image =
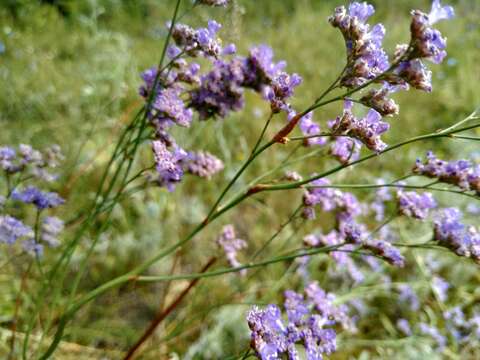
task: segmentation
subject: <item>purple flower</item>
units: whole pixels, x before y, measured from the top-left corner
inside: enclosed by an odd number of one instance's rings
[[[201,77],[201,86],[190,91],[191,101],[190,106],[199,113],[200,119],[204,120],[209,118],[218,116],[223,118],[227,116],[230,111],[237,111],[241,109],[244,103],[242,83],[244,82],[244,61],[239,58],[235,58],[228,62],[218,60],[214,62],[212,71]]]
[[[428,92],[432,92],[432,85],[431,81],[432,77],[432,72],[425,66],[421,60],[417,59],[412,59],[414,60],[404,61],[399,64],[393,72],[402,80],[401,84],[403,80],[414,88]]]
[[[381,240],[368,240],[363,243],[363,247],[369,250],[374,254],[379,256],[392,265],[399,267],[403,267],[405,262],[404,258],[401,254],[399,250],[389,243],[385,241]]]
[[[41,228],[41,240],[47,243],[51,247],[55,247],[59,245],[58,235],[63,231],[64,225],[63,221],[57,217],[44,217]]]
[[[385,27],[381,24],[376,24],[371,28],[366,22],[370,16],[374,13],[374,7],[365,2],[361,3],[355,2],[349,5],[348,12],[343,6],[335,9],[334,15],[329,18],[330,24],[341,31],[345,40],[347,52],[347,65],[345,73],[342,77],[341,84],[348,87],[354,87],[359,86],[385,72],[390,67],[388,57],[382,47],[382,44],[385,33]]]
[[[361,142],[356,139],[351,138],[347,136],[339,136],[334,138],[329,151],[331,155],[337,159],[340,163],[345,165],[351,162],[358,160],[360,154],[361,146]]]
[[[169,88],[163,89],[158,93],[156,98],[152,105],[151,116],[161,122],[167,122],[171,121],[180,126],[189,127],[192,119],[192,109],[187,109],[184,102],[180,97],[182,90],[181,88]]]
[[[178,147],[175,147],[172,152],[168,150],[164,142],[157,140],[153,140],[152,145],[158,177],[155,181],[161,186],[166,186],[169,191],[173,191],[176,183],[180,182],[184,174],[182,166],[182,162],[188,155],[184,150]]]
[[[432,152],[428,152],[426,161],[422,163],[421,159],[417,159],[413,171],[417,174],[432,178],[436,178],[440,181],[457,186],[465,190],[473,190],[480,194],[480,166],[474,166],[471,162],[466,160],[446,161],[438,159]]]
[[[269,84],[280,72],[286,65],[286,61],[281,61],[276,64],[273,60],[274,54],[272,49],[268,46],[263,44],[252,48],[251,47],[249,56],[247,58],[247,62],[250,73],[251,76],[247,77],[246,85],[258,90],[265,84]]]
[[[209,178],[218,172],[222,170],[224,166],[222,161],[213,155],[205,151],[201,151],[197,152],[190,152],[185,160],[185,167],[187,172],[200,177],[205,178]]]
[[[431,12],[427,15],[421,11],[417,10],[412,11],[411,36],[412,36],[411,43],[412,48],[411,53],[409,56],[410,59],[421,58],[427,58],[437,64],[441,62],[446,55],[446,39],[442,37],[441,33],[437,30],[432,28],[431,25],[443,19],[451,19],[454,15],[454,9],[450,6],[441,7],[439,0],[435,0],[432,4]]]
[[[400,213],[408,217],[412,217],[416,219],[424,220],[428,215],[428,211],[436,207],[437,206],[436,202],[431,193],[427,193],[419,194],[413,191],[409,192],[398,191],[397,196],[398,204]]]
[[[63,204],[66,201],[57,194],[58,193],[52,192],[44,192],[33,186],[29,186],[22,191],[14,190],[11,195],[12,199],[20,201],[26,203],[30,203],[35,205],[39,210],[43,210],[49,208],[53,208]]]
[[[32,238],[26,240],[22,243],[23,249],[28,253],[37,257],[41,257],[43,254],[43,249],[44,251],[43,245],[38,243]]]
[[[441,333],[440,335],[439,329],[436,328],[425,323],[420,323],[419,326],[420,332],[424,335],[431,337],[436,343],[437,346],[439,350],[442,350],[446,345],[446,339]]]
[[[398,87],[389,85],[388,83],[384,83],[383,87],[379,89],[372,89],[365,95],[359,100],[366,106],[372,108],[383,116],[390,116],[398,114],[399,110],[398,106],[392,98],[391,100],[388,96],[393,92],[396,91]]]
[[[313,112],[309,112],[309,113],[302,117],[299,122],[299,127],[303,135],[307,137],[321,134],[321,130],[319,125],[313,120]],[[326,137],[317,136],[319,137],[312,137],[304,140],[303,144],[306,146],[312,146],[317,145],[321,146],[325,145],[327,141]],[[293,118],[296,114],[293,112],[289,112],[289,120]]]
[[[246,241],[241,239],[237,238],[233,225],[227,225],[223,227],[222,232],[216,241],[219,246],[223,248],[228,262],[232,267],[236,267],[241,266],[240,262],[237,259],[237,252],[247,247]],[[241,276],[246,274],[246,269],[240,271]]]
[[[404,319],[398,319],[396,325],[397,327],[403,334],[407,336],[411,336],[412,335],[412,331],[410,326],[408,320]]]
[[[220,43],[216,36],[216,34],[221,27],[222,26],[213,20],[209,20],[207,28],[200,28],[196,30],[184,24],[175,24],[175,25],[172,31],[172,37],[178,47],[180,47],[187,55],[194,57],[201,56],[217,58],[221,52],[221,48]],[[172,25],[167,24],[167,28]]]
[[[251,331],[251,345],[259,358],[267,360],[284,358],[285,355],[290,359],[300,359],[296,348],[301,344],[305,349],[306,359],[322,359],[323,353],[328,355],[336,350],[336,335],[335,330],[327,326],[333,326],[338,322],[349,322],[345,306],[338,306],[333,305],[334,296],[323,291],[316,283],[312,283],[305,289],[306,299],[303,295],[290,290],[286,290],[284,307],[289,321],[284,321],[280,310],[276,305],[270,304],[263,311],[254,306],[247,316],[247,321]]]
[[[0,215],[0,243],[4,243],[8,245],[11,245],[15,243],[17,239],[27,236],[32,234],[32,229],[28,226],[24,224],[19,220],[11,216],[7,215]]]
[[[475,262],[480,262],[480,236],[477,230],[473,227],[467,228],[461,221],[461,214],[459,210],[454,208],[446,208],[441,211],[434,222],[434,240],[438,241],[439,244],[454,251],[459,256],[471,257]]]
[[[266,99],[270,100],[272,112],[277,113],[281,111],[289,111],[289,106],[286,102],[286,100],[293,95],[294,88],[298,86],[302,82],[302,78],[298,74],[294,74],[290,75],[284,72],[280,72],[272,81],[270,86],[266,87],[264,91]]]
[[[434,290],[440,301],[444,302],[448,297],[448,289],[450,288],[450,284],[444,279],[438,276],[434,276],[432,279],[432,287]]]
[[[399,296],[399,300],[404,303],[408,304],[410,310],[414,312],[418,311],[420,307],[420,303],[417,295],[414,291],[411,286],[406,284],[403,284],[399,286],[400,293]]]
[[[0,165],[4,171],[11,173],[17,171],[18,171],[18,167],[14,165],[13,161],[15,160],[16,156],[16,152],[13,148],[7,146],[1,147],[0,148]]]
[[[382,151],[388,146],[379,137],[389,129],[389,124],[385,122],[381,121],[382,117],[376,110],[370,109],[366,116],[364,118],[358,119],[351,113],[352,105],[351,101],[345,101],[344,110],[343,115],[338,117],[330,123],[334,135],[347,135],[359,140],[371,150],[378,152]]]

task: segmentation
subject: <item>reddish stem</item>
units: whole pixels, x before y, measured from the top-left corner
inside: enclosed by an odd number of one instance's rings
[[[180,304],[183,299],[189,292],[198,282],[201,278],[196,278],[189,283],[188,287],[183,290],[177,297],[165,310],[161,310],[150,324],[144,333],[136,343],[130,349],[124,358],[124,360],[129,360],[133,359],[134,354],[149,337],[153,334],[155,330],[162,321]],[[217,259],[213,256],[202,269],[201,273],[205,272],[214,264]]]

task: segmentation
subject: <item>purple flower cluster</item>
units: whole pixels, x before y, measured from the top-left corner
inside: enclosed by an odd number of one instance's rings
[[[222,161],[216,157],[209,153],[204,151],[197,152],[193,152],[189,153],[185,161],[185,166],[187,172],[200,177],[205,178],[211,178],[215,174],[223,169],[224,166]]]
[[[54,208],[62,204],[66,201],[57,194],[58,193],[52,192],[44,192],[40,190],[34,186],[29,186],[22,191],[15,189],[12,193],[11,197],[15,200],[23,202],[28,204],[32,204],[36,206],[38,210],[43,210],[49,208]]]
[[[282,312],[278,306],[271,304],[262,310],[255,306],[248,312],[247,321],[251,331],[251,346],[256,352],[258,357],[263,360],[278,359],[285,355],[288,359],[299,359],[298,345],[305,347],[305,355],[307,360],[317,360],[322,359],[324,354],[328,355],[336,351],[336,333],[332,327],[338,324],[344,325],[349,323],[346,306],[333,306],[334,296],[322,290],[317,283],[310,283],[305,290],[305,296],[290,290],[284,292],[285,299],[284,306],[287,317],[286,321],[282,316]]]
[[[0,147],[0,166],[7,174],[11,175],[26,172],[28,176],[31,176],[44,181],[50,182],[57,179],[57,175],[49,172],[49,169],[57,168],[59,164],[64,158],[58,145],[54,145],[47,148],[42,152],[34,149],[30,145],[20,144],[17,151],[13,147],[6,146]]]
[[[437,206],[436,202],[431,193],[426,193],[420,194],[413,191],[407,192],[401,191],[397,191],[397,200],[398,204],[399,212],[403,215],[417,219],[422,220],[426,219],[428,215],[429,210],[433,209]]]
[[[388,242],[383,240],[368,240],[363,242],[363,248],[370,250],[374,254],[380,257],[392,265],[399,267],[403,267],[405,263],[405,260],[398,249]]]
[[[58,246],[60,242],[59,243],[58,235],[63,231],[64,227],[64,222],[57,217],[53,216],[44,218],[42,222],[41,228],[41,232],[40,237],[43,242],[47,243],[49,247],[54,247]]]
[[[434,222],[434,240],[438,241],[439,244],[448,248],[455,252],[457,255],[471,258],[480,264],[480,233],[473,227],[466,227],[461,221],[462,214],[458,209],[452,208],[447,208],[442,210]]]
[[[138,91],[145,100],[153,99],[147,111],[150,123],[155,129],[155,139],[152,145],[158,175],[154,179],[155,183],[172,191],[176,183],[180,182],[186,171],[202,177],[209,177],[223,167],[219,159],[204,152],[187,154],[175,141],[170,133],[170,128],[174,125],[190,127],[195,112],[201,121],[213,118],[224,118],[233,111],[239,111],[244,106],[244,89],[251,89],[261,94],[270,102],[272,111],[292,111],[286,100],[293,95],[293,89],[300,84],[301,78],[296,74],[289,75],[281,70],[287,65],[284,61],[275,62],[272,49],[265,45],[254,46],[246,57],[232,56],[236,51],[235,44],[230,44],[223,48],[217,34],[222,26],[211,19],[206,28],[194,29],[184,24],[176,24],[171,31],[175,45],[168,47],[167,54],[170,59],[169,65],[159,74],[156,68],[149,69],[142,74],[144,83]],[[212,65],[209,71],[202,73],[200,66],[196,63],[188,64],[187,57],[206,57]],[[225,5],[227,1],[209,1],[201,2],[208,5]]]
[[[457,160],[448,162],[437,158],[432,152],[428,152],[425,163],[418,159],[417,160],[413,170],[416,174],[438,179],[439,181],[458,186],[459,187],[464,190],[473,190],[480,194],[480,165],[473,165],[470,161],[464,160]]]
[[[376,24],[371,28],[366,22],[369,17],[374,14],[374,7],[366,2],[360,3],[354,2],[349,5],[348,10],[342,6],[335,9],[334,15],[329,18],[330,24],[339,29],[342,33],[346,44],[347,54],[347,64],[345,72],[341,79],[341,85],[348,87],[357,87],[375,78],[390,68],[388,57],[382,47],[382,44],[385,33],[385,27],[381,24]]]
[[[313,207],[317,205],[321,205],[322,209],[327,212],[337,210],[337,219],[352,219],[360,214],[362,210],[360,204],[355,196],[351,193],[324,187],[330,185],[330,181],[322,178],[311,182],[303,195],[303,203],[304,205],[303,214],[305,218],[310,219],[315,218],[315,212]]]
[[[350,101],[345,101],[343,115],[330,122],[331,131],[333,135],[347,135],[360,141],[370,150],[377,152],[384,150],[387,146],[379,137],[389,129],[389,124],[385,122],[381,121],[382,117],[376,110],[370,109],[365,118],[357,119],[352,112],[353,103]]]
[[[23,222],[11,216],[7,215],[0,215],[0,243],[4,243],[8,245],[12,245],[20,238],[24,237],[29,236],[33,233],[31,228],[23,223]]]
[[[431,26],[440,20],[453,18],[454,14],[454,9],[450,6],[441,6],[440,0],[434,0],[432,4],[432,9],[428,15],[419,10],[412,11],[411,34],[411,39],[409,45],[404,44],[398,45],[395,54],[395,61],[399,64],[392,72],[386,76],[389,82],[396,84],[409,85],[417,89],[429,92],[432,90],[431,79],[431,73],[420,59],[426,59],[438,64],[443,61],[446,55],[446,39],[442,37],[441,33]]]
[[[247,241],[237,238],[233,225],[227,225],[223,227],[222,232],[216,241],[219,246],[223,248],[228,262],[232,267],[237,267],[242,265],[237,259],[237,252],[247,247]],[[246,269],[240,271],[241,276],[246,274]]]
[[[221,27],[222,26],[213,20],[209,20],[207,28],[194,29],[184,24],[176,24],[172,30],[172,37],[179,48],[188,55],[194,57],[201,56],[217,58],[221,53],[222,49],[220,40],[215,36]]]

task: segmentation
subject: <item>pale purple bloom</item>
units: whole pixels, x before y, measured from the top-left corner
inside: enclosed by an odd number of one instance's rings
[[[61,233],[64,227],[64,222],[57,217],[45,217],[42,222],[41,231],[40,237],[42,241],[47,243],[51,247],[55,247],[59,245],[58,235]]]
[[[299,127],[303,135],[307,137],[321,134],[321,129],[319,125],[313,119],[313,112],[309,112],[309,113],[305,115],[300,119],[299,123]],[[317,137],[311,137],[304,140],[303,143],[306,146],[312,146],[317,145],[321,146],[326,144],[327,140],[326,137],[319,136]],[[289,120],[296,115],[294,112],[289,112]]]
[[[398,319],[396,325],[399,330],[405,335],[407,336],[411,336],[412,335],[412,331],[409,323],[408,320],[404,319],[400,318],[402,319]]]
[[[237,267],[242,265],[237,259],[237,252],[247,247],[246,241],[241,239],[237,238],[233,224],[224,226],[220,235],[216,241],[219,246],[223,248],[228,262],[232,267]],[[241,276],[246,274],[246,269],[240,271]]]
[[[8,245],[14,244],[18,239],[32,234],[32,229],[21,221],[9,215],[0,215],[0,243],[4,243]]]
[[[373,6],[364,2],[362,3],[354,2],[349,6],[348,11],[342,6],[335,9],[334,15],[329,18],[330,24],[340,30],[344,37],[346,45],[348,66],[341,80],[341,84],[348,87],[355,87],[361,85],[385,72],[389,67],[389,62],[388,57],[382,47],[382,44],[385,33],[385,27],[381,24],[377,24],[370,28],[366,21],[374,12]]]
[[[44,192],[33,186],[29,186],[22,191],[15,189],[12,193],[11,197],[15,200],[21,201],[21,202],[34,204],[39,210],[43,210],[49,208],[53,208],[63,204],[66,201],[57,194],[58,193],[52,192]]]
[[[420,323],[419,326],[420,332],[424,335],[431,337],[436,343],[437,347],[441,350],[446,346],[446,338],[440,333],[438,329],[425,323]]]
[[[218,116],[224,118],[232,111],[238,111],[243,107],[244,101],[243,95],[244,91],[242,85],[244,81],[244,61],[239,58],[235,58],[228,62],[218,60],[214,62],[212,70],[201,77],[201,86],[190,91],[191,101],[190,106],[199,113],[201,119],[203,120]]]
[[[302,180],[302,176],[298,173],[294,171],[286,171],[284,175],[284,179],[288,180],[289,181],[300,181]]]
[[[262,311],[256,306],[252,308],[247,317],[247,321],[251,331],[251,345],[259,358],[263,360],[280,359],[284,356],[293,360],[299,359],[297,348],[300,344],[304,347],[307,360],[321,360],[323,354],[329,355],[336,350],[336,335],[335,330],[327,326],[333,326],[338,322],[343,324],[349,322],[346,306],[338,306],[333,305],[334,296],[323,291],[316,283],[311,283],[305,290],[306,297],[291,290],[286,291],[284,307],[287,314],[287,319],[283,318],[280,310],[276,305],[270,304]]]
[[[434,290],[439,299],[439,300],[443,302],[447,300],[448,296],[448,291],[450,287],[450,284],[444,279],[438,276],[434,276],[432,279],[432,287]]]
[[[403,267],[405,263],[405,259],[401,254],[399,250],[389,243],[385,241],[381,240],[368,240],[363,243],[363,247],[369,250],[374,254],[379,256],[392,265],[399,267]]]
[[[385,122],[381,121],[382,117],[376,110],[370,109],[366,116],[364,118],[358,119],[351,113],[352,105],[351,101],[345,101],[343,114],[330,123],[333,135],[347,135],[359,140],[371,150],[378,152],[382,151],[388,146],[379,137],[389,129],[389,124]]]
[[[437,206],[436,202],[431,193],[424,193],[420,194],[414,191],[406,192],[402,191],[398,191],[397,194],[398,205],[400,213],[403,215],[417,219],[424,220],[428,215],[429,210],[434,208]]]
[[[245,63],[244,81],[243,86],[251,88],[258,92],[262,91],[265,86],[271,84],[273,80],[283,69],[286,65],[286,61],[281,61],[276,64],[273,60],[273,51],[268,45],[260,45],[252,48],[250,50],[249,56],[246,58]]]
[[[28,253],[37,257],[41,257],[43,254],[43,249],[44,251],[43,245],[36,242],[35,239],[31,238],[26,240],[22,243],[23,249]]]
[[[183,24],[175,24],[175,25],[172,31],[172,36],[177,46],[189,55],[193,57],[199,56],[212,57],[217,58],[220,54],[222,49],[216,35],[221,26],[220,24],[213,20],[209,20],[206,28],[195,29]],[[166,27],[171,27],[168,23]]]
[[[400,291],[399,295],[399,299],[401,302],[406,303],[411,311],[415,312],[419,310],[420,308],[420,303],[417,294],[416,294],[411,286],[407,284],[402,284],[398,286]]]
[[[283,110],[288,112],[289,106],[286,102],[286,100],[293,95],[294,88],[298,86],[302,82],[302,78],[298,74],[294,74],[290,75],[284,72],[280,72],[274,79],[273,77],[271,84],[264,90],[265,96],[270,102],[272,111],[275,113],[277,113]]]
[[[361,143],[359,140],[345,136],[336,136],[330,146],[329,153],[334,157],[342,164],[347,164],[354,161],[358,160],[360,153],[361,147]]]
[[[205,151],[200,151],[198,152],[190,152],[185,160],[185,164],[186,172],[196,175],[203,178],[211,178],[215,174],[220,171],[224,168],[223,162],[219,159],[213,155]]]
[[[160,186],[166,186],[169,191],[173,191],[176,183],[180,182],[184,173],[182,166],[182,162],[188,155],[183,149],[176,147],[171,151],[168,150],[164,142],[157,140],[152,141],[152,145],[158,177],[157,181]]]

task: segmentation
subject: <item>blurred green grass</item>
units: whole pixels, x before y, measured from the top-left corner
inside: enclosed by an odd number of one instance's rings
[[[2,144],[30,143],[40,147],[53,142],[60,144],[68,157],[59,191],[70,201],[63,215],[70,218],[92,198],[101,173],[118,133],[140,105],[137,93],[140,71],[157,62],[165,34],[164,26],[172,10],[174,1],[132,0],[85,0],[61,2],[67,15],[62,15],[56,7],[33,1],[10,1],[0,5],[0,40],[6,48],[0,55],[0,115]],[[211,181],[201,183],[188,178],[172,195],[156,188],[135,196],[114,209],[113,226],[103,235],[80,291],[86,291],[132,268],[153,251],[175,242],[201,220],[217,195],[219,189],[245,159],[268,114],[268,105],[257,96],[249,93],[245,110],[223,121],[203,123],[175,135],[180,143],[194,150],[207,149],[225,161],[226,170]],[[294,100],[294,107],[303,108],[332,82],[344,64],[343,41],[337,31],[329,26],[326,19],[340,2],[307,0],[263,1],[237,0],[227,9],[198,9],[181,20],[193,25],[202,25],[212,16],[224,25],[221,35],[224,41],[237,43],[240,54],[245,53],[252,44],[265,43],[274,47],[277,59],[287,59],[289,71],[298,73],[305,79]],[[218,358],[243,351],[248,341],[245,324],[238,330],[249,303],[257,299],[273,300],[288,283],[284,265],[274,265],[241,281],[233,276],[202,281],[189,301],[166,323],[146,349],[145,358],[162,358],[166,352],[194,355],[197,350],[199,358]],[[438,25],[448,39],[448,59],[441,65],[432,65],[434,93],[430,94],[412,91],[395,95],[401,110],[399,115],[391,120],[392,129],[385,138],[388,143],[441,128],[465,117],[479,105],[478,86],[480,79],[480,1],[455,1],[456,19]],[[165,284],[130,286],[104,296],[80,312],[67,336],[69,341],[105,349],[124,349],[136,339],[153,315],[166,291]],[[250,245],[250,255],[267,239],[289,215],[302,194],[293,192],[267,195],[245,203],[201,234],[181,252],[175,271],[181,273],[196,272],[211,254],[217,253],[214,240],[222,224],[233,222]],[[342,182],[368,182],[381,175],[391,178],[407,173],[415,159],[433,146],[432,142],[410,146],[400,153],[393,153],[345,172],[337,179]],[[373,1],[378,11],[372,21],[382,21],[387,29],[386,48],[392,52],[396,43],[409,41],[409,8],[429,9],[429,1]],[[237,190],[282,160],[294,145],[287,145],[284,149],[271,151],[258,160],[237,186]],[[434,143],[438,153],[446,157],[464,157],[479,151],[474,144],[444,141]],[[332,166],[333,162],[318,155],[290,167],[306,175]],[[371,357],[388,358],[389,347],[351,346],[346,341],[347,350],[339,352],[338,358],[347,358],[345,354],[359,355],[362,349],[372,350]],[[334,104],[316,112],[315,119],[323,124],[340,113],[340,104]],[[296,233],[294,228],[279,241],[289,241],[289,249],[297,245],[308,227]],[[9,291],[17,286],[2,277],[2,303],[10,303]],[[151,273],[168,273],[174,263],[171,259],[154,266]],[[147,146],[139,162],[147,166],[152,160]],[[176,282],[168,289],[169,299],[184,283]],[[281,245],[274,242],[271,253],[281,252]],[[81,248],[86,250],[90,240],[86,237]],[[273,127],[279,128],[284,122],[277,119]],[[5,304],[6,313],[12,310]]]

